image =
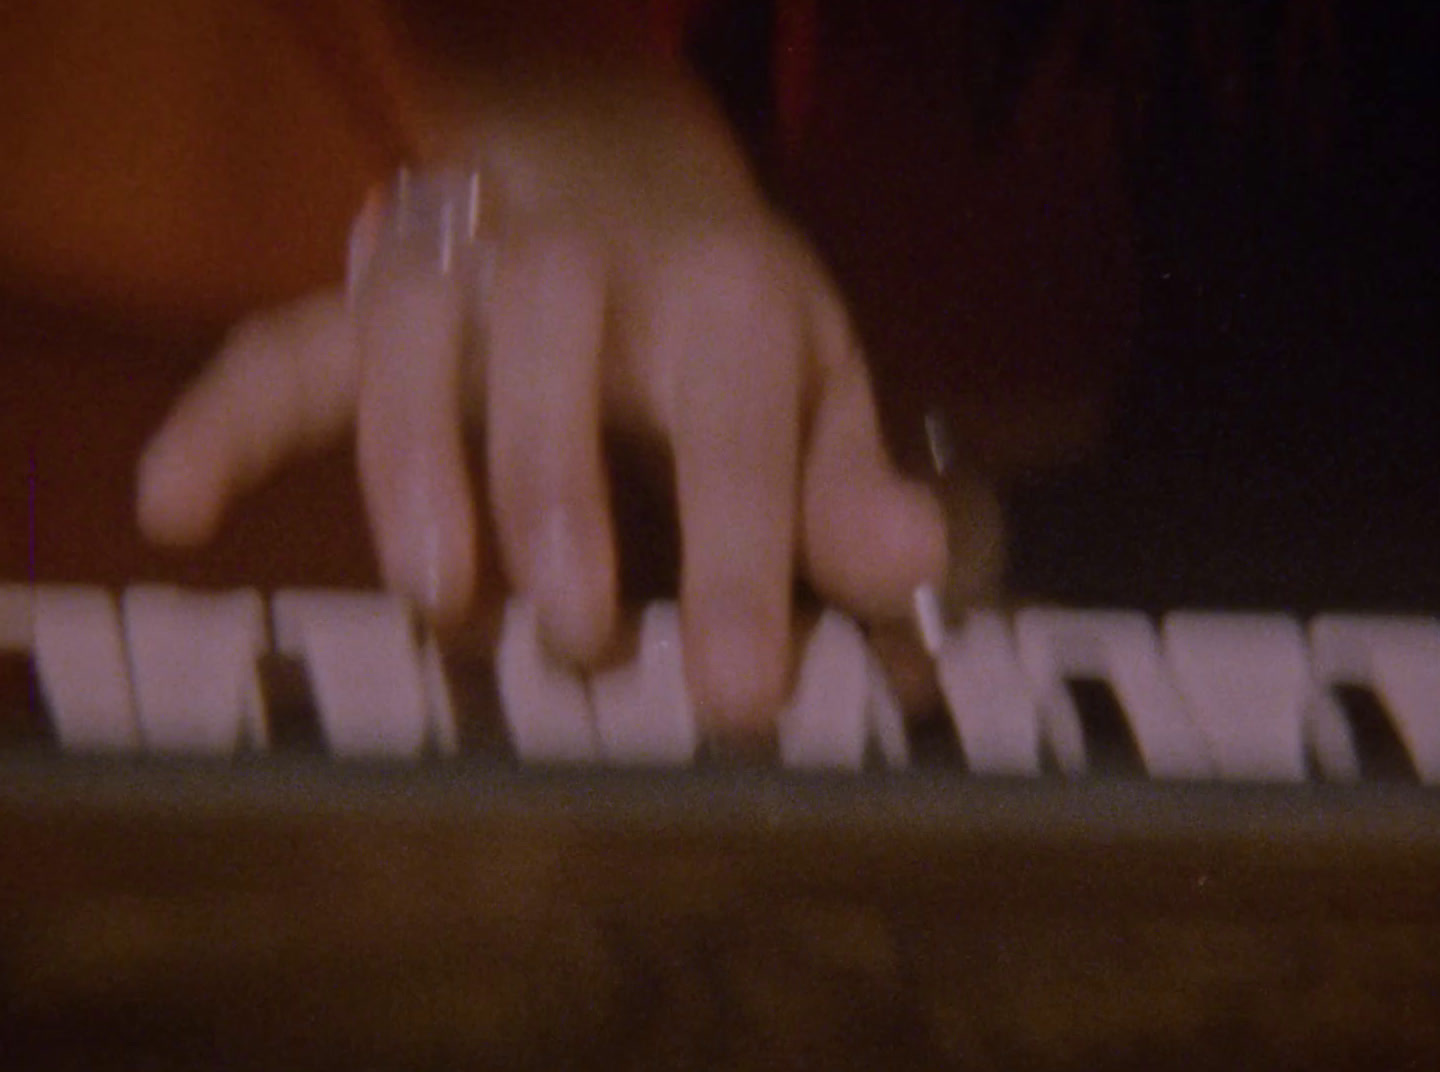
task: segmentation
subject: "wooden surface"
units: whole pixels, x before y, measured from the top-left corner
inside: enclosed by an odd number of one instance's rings
[[[1440,847],[1432,803],[1396,796],[1161,791],[1142,785],[1062,789],[912,781],[861,785],[724,775],[703,779],[556,779],[485,771],[410,774],[279,766],[236,771],[93,769],[56,774],[11,766],[0,799],[0,832],[16,864],[0,888],[1,1026],[10,1068],[928,1067],[1017,1069],[1426,1068],[1440,1055]]]

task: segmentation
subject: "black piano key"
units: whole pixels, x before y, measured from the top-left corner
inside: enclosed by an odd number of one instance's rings
[[[1083,737],[1088,775],[1098,777],[1144,778],[1147,772],[1127,717],[1110,683],[1102,678],[1080,677],[1066,680],[1066,688],[1079,715]]]
[[[54,729],[32,659],[27,655],[19,653],[0,654],[0,749],[51,748],[57,744]]]
[[[271,652],[260,656],[257,667],[266,710],[270,748],[280,752],[325,753],[328,748],[305,662],[297,657]]]
[[[964,750],[954,722],[942,700],[938,700],[931,710],[909,714],[906,720],[906,733],[912,765],[923,768],[942,768],[962,772],[967,766]]]
[[[518,762],[502,708],[493,658],[489,652],[479,650],[449,651],[442,657],[442,668],[455,716],[457,747],[460,755],[504,762]]]
[[[703,770],[757,770],[778,769],[781,765],[779,739],[776,733],[726,733],[702,732],[692,764],[693,768]]]
[[[1354,684],[1339,684],[1332,687],[1332,692],[1346,718],[1359,764],[1361,780],[1370,781],[1418,783],[1418,773],[1389,713],[1380,697],[1371,687]]]

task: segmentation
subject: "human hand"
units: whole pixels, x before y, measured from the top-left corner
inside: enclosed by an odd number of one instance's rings
[[[946,537],[939,507],[926,489],[900,478],[886,458],[864,361],[840,300],[811,249],[764,205],[733,150],[710,122],[638,101],[576,119],[559,111],[493,119],[482,142],[487,205],[479,242],[448,272],[401,257],[380,266],[352,301],[336,290],[242,324],[147,448],[140,467],[139,516],[152,539],[185,545],[205,540],[230,500],[301,449],[333,441],[354,426],[361,483],[385,581],[441,620],[458,618],[471,600],[484,554],[462,434],[467,417],[483,423],[487,445],[483,481],[501,565],[511,585],[534,601],[546,641],[558,656],[587,665],[601,661],[613,641],[618,614],[616,550],[601,444],[602,427],[612,425],[658,440],[672,456],[683,554],[680,593],[689,685],[711,727],[762,728],[782,704],[789,686],[792,582],[797,567],[823,597],[866,618],[904,615],[914,587],[944,574]]]

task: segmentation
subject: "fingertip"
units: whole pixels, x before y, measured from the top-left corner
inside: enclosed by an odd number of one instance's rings
[[[756,602],[730,597],[692,608],[685,615],[687,677],[697,714],[707,731],[723,739],[740,740],[764,736],[771,731],[788,695],[790,680],[791,642],[788,616],[765,612]]]
[[[218,526],[223,494],[213,473],[192,454],[163,432],[145,450],[137,466],[136,483],[136,518],[142,533],[152,542],[176,546],[194,546],[208,541]]]
[[[401,432],[415,430],[391,425],[378,430],[362,426],[358,439],[357,460],[364,497],[384,583],[392,590],[413,602],[423,615],[439,626],[458,624],[469,607],[478,570],[477,536],[473,500],[457,432],[453,427],[434,425],[407,439]]]
[[[880,483],[875,490],[873,509],[869,514],[875,526],[873,557],[874,577],[862,579],[863,590],[854,593],[852,603],[869,617],[889,617],[908,615],[914,590],[920,585],[937,583],[947,576],[949,565],[949,544],[945,511],[931,487],[919,482],[891,476]]]
[[[387,587],[413,602],[424,616],[439,625],[455,625],[463,618],[471,600],[477,569],[473,527],[467,506],[438,506],[433,498],[429,503],[406,503],[374,520],[382,572]]]
[[[614,636],[618,607],[615,555],[606,520],[563,506],[551,509],[539,525],[528,585],[536,605],[546,646],[563,659],[586,667],[598,664],[607,653]]]
[[[912,592],[920,584],[939,583],[948,573],[948,547],[944,509],[931,488],[885,472],[852,476],[829,487],[814,490],[806,507],[804,556],[810,577],[822,594],[866,618],[891,618],[907,615]]]
[[[892,553],[897,562],[909,563],[908,588],[944,576],[948,563],[948,546],[946,516],[942,503],[929,485],[916,481],[892,476],[883,495],[890,500],[882,514],[890,517],[889,533]]]
[[[145,447],[136,465],[136,520],[146,537],[158,543],[192,547],[212,537],[233,494],[260,481],[277,463],[298,448],[328,440],[352,414],[357,362],[350,319],[334,294],[329,292],[248,320],[233,329],[207,370],[184,392],[162,426]]]

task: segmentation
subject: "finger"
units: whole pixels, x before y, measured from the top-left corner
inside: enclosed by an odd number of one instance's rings
[[[360,478],[386,584],[413,600],[433,619],[453,622],[466,608],[475,582],[477,549],[473,498],[466,469],[461,412],[460,383],[464,321],[461,288],[453,277],[395,269],[371,285],[361,317],[360,345],[362,357],[357,424],[357,453]]]
[[[484,316],[487,329],[486,377],[488,462],[496,528],[511,581],[532,599],[546,644],[560,657],[583,663],[596,662],[610,641],[616,615],[616,555],[608,504],[601,443],[600,350],[604,340],[605,281],[602,255],[583,240],[549,232],[514,239],[500,252]]]
[[[357,391],[358,355],[354,323],[340,294],[328,293],[249,321],[233,333],[202,377],[190,388],[146,448],[139,463],[137,509],[139,524],[148,537],[165,543],[195,544],[212,535],[228,502],[239,492],[257,484],[292,453],[337,437],[353,416]]]
[[[906,615],[916,586],[941,581],[946,571],[945,517],[933,493],[923,484],[902,478],[887,458],[868,377],[844,313],[827,293],[817,301],[813,325],[813,348],[818,378],[803,466],[802,491],[802,557],[809,577],[821,594],[865,618],[888,618]]]
[[[681,595],[688,677],[699,711],[712,728],[748,732],[767,726],[786,696],[789,669],[800,380],[798,317],[787,294],[789,275],[774,271],[745,250],[710,250],[692,273],[677,273],[671,310],[678,318],[656,337],[672,348],[677,368],[671,421],[683,552]]]

